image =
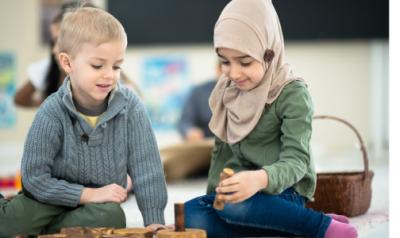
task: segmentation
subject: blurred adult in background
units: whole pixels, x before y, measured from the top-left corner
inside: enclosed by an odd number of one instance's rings
[[[62,8],[60,12],[52,21],[50,25],[51,45],[50,57],[49,57],[36,62],[28,66],[27,75],[28,73],[28,81],[21,86],[17,91],[14,100],[15,104],[19,106],[30,107],[38,107],[49,95],[58,90],[59,87],[62,83],[66,75],[63,70],[59,67],[56,57],[56,43],[59,33],[62,17],[67,7],[65,4]]]
[[[180,134],[184,140],[180,143],[166,147],[160,150],[161,156],[163,160],[164,170],[167,181],[179,180],[184,178],[197,176],[206,175],[210,164],[211,153],[213,146],[213,135],[208,126],[211,117],[211,113],[208,102],[209,97],[217,81],[221,74],[221,65],[219,61],[215,69],[216,73],[215,78],[199,85],[194,87],[190,93],[186,102],[185,103],[184,108],[177,126]]]
[[[48,96],[57,91],[62,84],[66,75],[65,73],[59,65],[58,60],[58,54],[57,39],[59,35],[62,20],[65,12],[80,6],[91,7],[95,7],[92,3],[87,2],[82,5],[79,1],[71,1],[62,5],[59,13],[55,16],[50,25],[51,44],[50,45],[50,57],[38,61],[29,65],[27,70],[28,80],[18,89],[14,98],[14,101],[16,105],[24,107],[38,107]],[[127,76],[124,72],[121,72],[121,84],[135,91],[140,97],[141,95],[139,88]]]
[[[209,107],[208,100],[211,93],[217,81],[221,74],[221,66],[219,61],[215,68],[216,74],[215,78],[199,85],[195,86],[190,93],[188,98],[185,103],[180,119],[178,123],[178,128],[179,132],[183,138],[187,141],[195,141],[202,140],[206,138],[212,138],[213,135],[208,126],[211,116],[211,111]]]

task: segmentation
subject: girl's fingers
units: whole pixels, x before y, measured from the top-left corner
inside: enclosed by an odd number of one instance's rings
[[[231,177],[226,179],[220,182],[220,186],[227,186],[237,184],[241,182],[239,181],[234,177],[233,176]]]
[[[231,193],[236,192],[240,190],[240,185],[238,184],[231,184],[233,185],[223,186],[217,187],[217,193]]]
[[[236,193],[228,194],[221,194],[217,195],[218,199],[219,199],[225,202],[234,203],[240,198],[240,195],[237,191]]]

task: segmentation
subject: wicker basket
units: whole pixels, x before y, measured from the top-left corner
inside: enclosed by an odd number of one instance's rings
[[[325,212],[326,213],[331,213],[342,214],[351,217],[363,214],[369,209],[372,195],[371,184],[373,176],[373,172],[369,170],[367,151],[360,135],[353,125],[342,119],[332,116],[321,115],[313,117],[316,119],[331,119],[342,123],[348,126],[356,135],[359,141],[364,163],[364,171],[360,172],[327,173],[317,173],[317,188],[314,196],[315,200],[314,202],[309,202],[306,206],[316,210]]]

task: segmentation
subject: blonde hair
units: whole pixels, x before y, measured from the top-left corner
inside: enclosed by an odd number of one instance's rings
[[[81,7],[70,12],[66,12],[63,18],[61,25],[60,34],[57,42],[60,52],[64,52],[73,55],[75,55],[80,48],[84,43],[93,43],[98,45],[109,41],[120,40],[126,48],[127,44],[127,35],[121,23],[113,16],[109,13],[99,8],[87,7]]]

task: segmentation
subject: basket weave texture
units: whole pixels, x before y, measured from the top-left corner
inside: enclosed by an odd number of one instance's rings
[[[348,126],[356,135],[360,144],[360,149],[362,153],[364,166],[364,171],[358,172],[326,173],[317,173],[317,187],[314,195],[315,201],[307,203],[307,207],[313,208],[315,210],[327,213],[333,213],[345,215],[349,217],[357,216],[366,213],[370,206],[372,194],[371,184],[374,173],[369,170],[368,155],[363,141],[359,133],[354,126],[345,120],[334,116],[323,115],[314,116],[314,119],[328,119],[340,122]]]

